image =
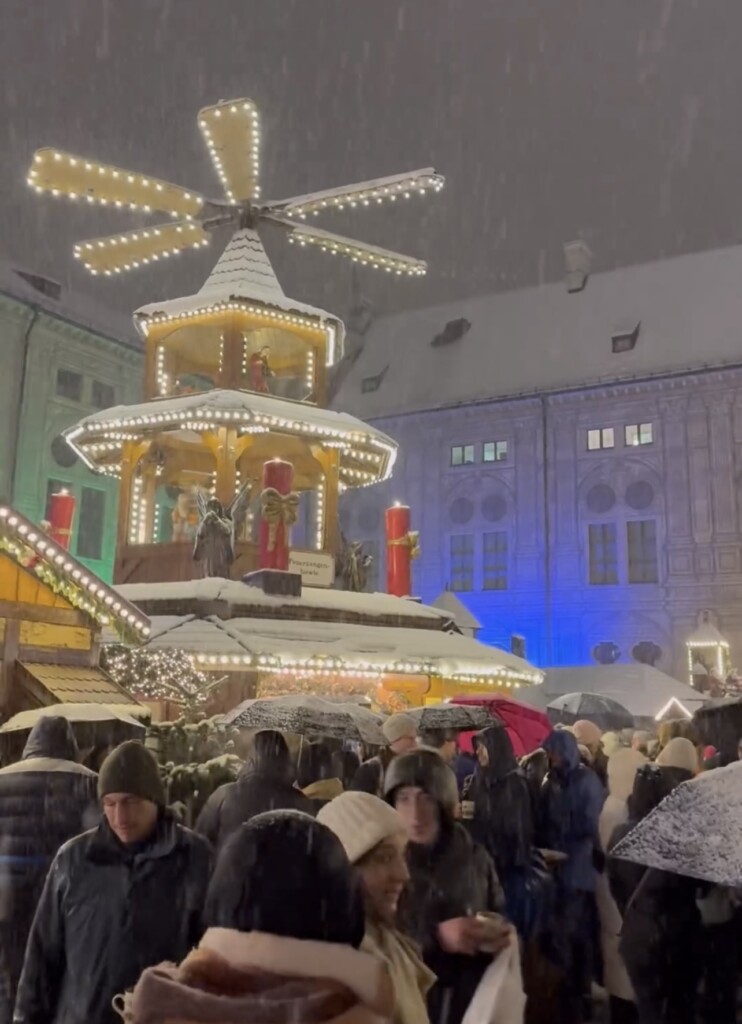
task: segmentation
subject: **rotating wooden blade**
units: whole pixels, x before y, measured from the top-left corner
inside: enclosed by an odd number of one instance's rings
[[[204,202],[201,196],[172,183],[50,148],[42,148],[35,153],[27,178],[28,183],[39,192],[49,191],[55,196],[61,195],[117,208],[160,212],[187,219],[195,218]]]
[[[209,245],[209,236],[199,224],[189,221],[182,221],[177,223],[167,223],[116,235],[82,241],[75,245],[74,254],[91,273],[109,276],[150,264],[178,254],[184,250]]]
[[[423,276],[427,271],[427,263],[416,258],[374,246],[330,232],[294,223],[287,219],[277,215],[269,214],[264,218],[290,229],[289,242],[303,246],[313,246],[335,255],[339,255],[361,265],[374,267],[396,275]]]
[[[229,101],[222,101],[216,105],[204,108],[198,113],[198,123],[228,200],[234,202],[257,199],[260,191],[259,184],[260,130],[258,109],[251,100],[245,98]]]
[[[310,214],[316,215],[324,210],[365,207],[415,195],[441,191],[446,180],[431,168],[371,180],[282,200],[274,201],[265,204],[266,209],[292,216],[303,218]]]

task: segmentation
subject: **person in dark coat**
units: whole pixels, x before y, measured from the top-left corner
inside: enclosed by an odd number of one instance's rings
[[[0,770],[0,1024],[10,1024],[28,934],[50,864],[63,843],[94,825],[100,819],[96,796],[97,774],[80,765],[78,749],[70,723],[61,716],[44,715],[39,719],[29,735],[21,760]]]
[[[292,809],[312,814],[314,810],[312,803],[294,784],[296,777],[295,767],[286,741],[280,732],[273,730],[263,730],[255,733],[252,751],[236,781],[217,788],[204,805],[195,826],[196,832],[206,837],[218,853],[228,838],[239,826],[259,814],[276,809]]]
[[[417,741],[417,725],[414,719],[404,713],[396,713],[386,719],[381,728],[389,746],[381,749],[377,755],[363,762],[354,778],[351,789],[370,793],[379,797],[383,796],[385,775],[389,765],[394,758],[415,748]]]
[[[212,863],[211,848],[203,838],[174,822],[165,809],[165,794],[156,761],[140,742],[130,741],[117,747],[103,763],[97,786],[104,818],[98,827],[67,842],[54,858],[39,902],[29,936],[13,1019],[15,1024],[121,1024],[111,1002],[115,996],[134,984],[144,968],[164,960],[180,960],[201,937],[203,909]]]
[[[387,966],[381,958],[359,949],[365,930],[363,899],[359,881],[338,838],[328,828],[306,814],[281,810],[258,815],[232,833],[220,854],[208,892],[205,914],[208,929],[199,945],[177,966],[167,962],[144,971],[133,992],[123,996],[122,1017],[131,1024],[149,1024],[180,1021],[192,1024],[220,1024],[224,1022],[312,1022],[316,1024],[377,1024],[391,1020],[395,997]]]
[[[556,1020],[561,1024],[580,1024],[584,1020],[596,941],[594,899],[597,877],[596,864],[599,848],[598,822],[606,794],[598,778],[592,770],[581,763],[577,742],[571,732],[558,729],[549,735],[543,745],[549,757],[550,769],[542,787],[540,828],[542,844],[567,856],[555,873],[555,917],[557,922],[556,953],[564,974]]]
[[[475,773],[477,766],[477,760],[474,754],[464,750],[458,749],[456,756],[452,765],[455,774],[460,795],[463,795],[465,786],[470,778]]]
[[[623,919],[620,948],[635,994],[640,1024],[692,1024],[695,1020],[696,989],[699,977],[701,920],[695,900],[697,882],[679,875],[646,867],[608,856],[607,869],[611,891]],[[693,776],[687,770],[647,764],[638,769],[628,804],[629,820],[614,830],[608,844],[608,853],[678,785]]]
[[[522,935],[526,929],[524,900],[526,881],[531,863],[535,831],[532,800],[527,780],[518,767],[511,741],[506,729],[500,725],[494,725],[483,730],[474,737],[474,747],[479,765],[465,790],[463,806],[470,805],[472,835],[489,853],[494,862],[500,882],[503,887],[509,919],[513,921]]]
[[[333,799],[343,793],[343,784],[335,773],[335,766],[331,750],[327,744],[321,740],[313,743],[302,742],[297,765],[297,784],[305,796],[312,801],[313,809],[315,813]]]
[[[407,861],[411,879],[400,903],[400,926],[421,948],[424,961],[439,979],[428,994],[428,1008],[431,1024],[459,1024],[494,953],[509,943],[512,929],[500,915],[505,901],[492,860],[486,850],[472,840],[465,828],[455,820],[458,798],[455,775],[434,750],[421,749],[396,757],[385,774],[385,798],[401,815],[408,835]],[[478,915],[493,915],[488,921]]]

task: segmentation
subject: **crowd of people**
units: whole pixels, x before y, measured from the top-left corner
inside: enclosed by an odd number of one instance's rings
[[[381,1024],[579,1024],[592,1018],[595,992],[605,992],[610,1024],[732,1024],[736,1021],[738,917],[733,893],[677,875],[641,867],[611,855],[612,848],[676,786],[704,769],[703,757],[689,735],[605,734],[589,721],[553,730],[541,748],[518,764],[507,729],[497,723],[475,735],[472,754],[458,749],[456,732],[418,732],[413,718],[399,713],[383,723],[387,746],[362,763],[356,753],[304,740],[297,758],[279,731],[257,731],[239,778],[213,792],[191,830],[169,809],[157,762],[143,744],[132,740],[113,749],[96,774],[81,766],[71,726],[62,716],[40,717],[19,762],[0,769],[0,1024],[207,1024]]]

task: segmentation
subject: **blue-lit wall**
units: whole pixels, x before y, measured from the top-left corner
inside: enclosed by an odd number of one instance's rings
[[[396,500],[411,505],[413,526],[421,532],[422,555],[414,569],[415,593],[429,602],[452,583],[451,535],[472,535],[475,546],[472,587],[457,594],[483,624],[482,640],[508,647],[512,632],[526,637],[528,659],[542,665],[589,664],[594,644],[610,640],[621,648],[621,661],[631,661],[631,648],[643,639],[658,643],[663,653],[659,666],[683,679],[686,670],[684,640],[695,627],[699,611],[708,608],[742,659],[742,374],[733,370],[626,385],[387,418],[374,424],[396,439],[401,448],[391,481],[342,496],[341,519],[346,537],[372,542],[383,555],[383,509]],[[652,521],[656,536],[658,582],[629,583],[627,523]],[[589,583],[589,526],[598,524],[615,524],[617,583],[599,585]],[[483,590],[482,535],[495,530],[507,533],[507,589]],[[626,425],[652,423],[652,443],[636,447],[625,443]],[[589,451],[586,432],[598,428],[614,428],[614,448]],[[507,440],[509,456],[500,463],[482,462],[483,443]],[[451,447],[474,445],[475,464],[451,466]],[[378,577],[384,589],[383,563]]]

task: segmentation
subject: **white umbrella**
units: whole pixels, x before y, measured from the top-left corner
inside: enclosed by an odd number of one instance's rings
[[[639,864],[734,888],[742,887],[742,762],[736,762],[729,766],[706,772],[677,787],[612,850],[612,855]]]

